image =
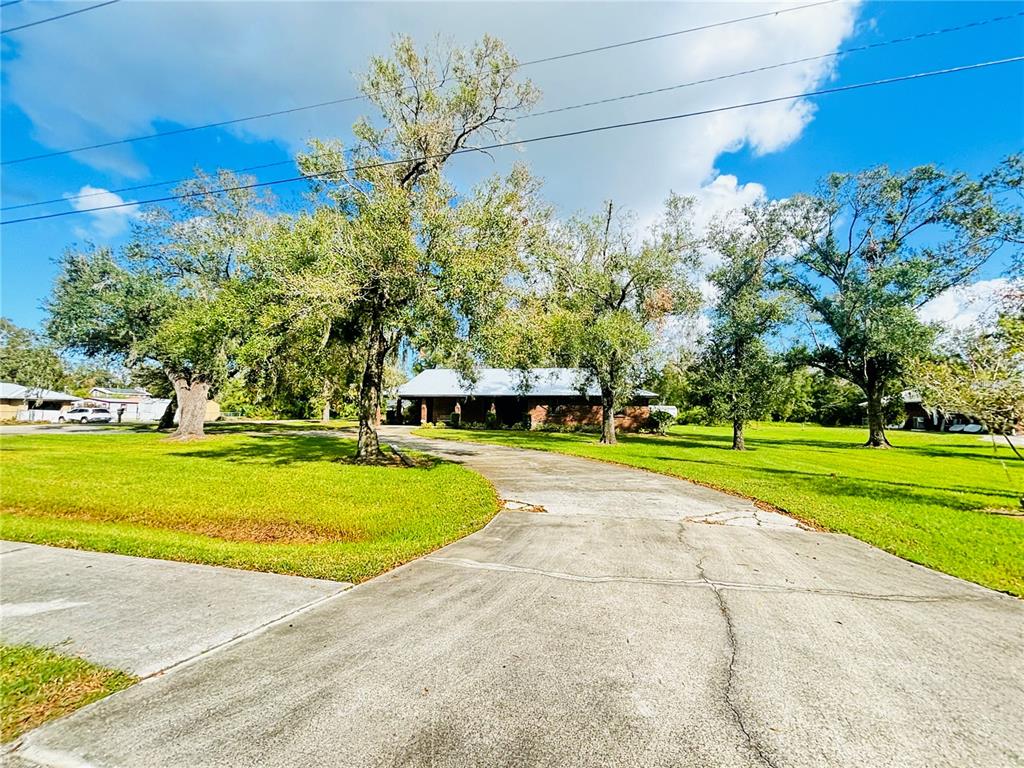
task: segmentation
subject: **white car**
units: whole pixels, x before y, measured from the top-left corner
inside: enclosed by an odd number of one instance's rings
[[[90,423],[108,423],[112,421],[112,415],[109,409],[105,408],[98,408],[76,407],[62,414],[58,419],[58,423],[73,422],[78,422],[83,424]]]

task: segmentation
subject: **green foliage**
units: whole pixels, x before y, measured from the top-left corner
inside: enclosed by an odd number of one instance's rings
[[[768,289],[767,276],[783,253],[787,240],[776,205],[759,205],[746,208],[739,217],[717,221],[708,235],[708,248],[721,259],[721,264],[708,275],[717,295],[711,314],[711,328],[700,357],[694,367],[692,386],[696,401],[706,408],[708,417],[714,420],[726,420],[738,425],[767,416],[782,384],[783,371],[780,359],[768,349],[767,337],[786,319],[782,297]]]
[[[675,419],[671,413],[664,411],[652,411],[650,418],[651,424],[650,426],[651,430],[663,435],[667,433],[669,426],[674,423]]]
[[[779,421],[804,422],[817,420],[817,412],[814,399],[817,376],[814,371],[805,367],[800,367],[784,374],[774,394],[770,409],[772,420]]]
[[[694,311],[697,299],[692,276],[698,260],[696,243],[691,230],[692,200],[673,195],[667,199],[662,217],[641,240],[635,236],[635,217],[615,213],[610,202],[606,214],[573,218],[557,231],[554,237],[535,253],[524,279],[526,288],[516,307],[495,324],[499,329],[490,338],[489,358],[496,363],[522,368],[543,363],[579,367],[587,374],[580,387],[596,382],[602,393],[602,404],[609,414],[629,400],[638,384],[651,376],[655,335],[671,318]],[[605,441],[614,441],[614,422],[606,422]]]
[[[1003,322],[993,330],[968,332],[961,335],[948,355],[937,361],[921,361],[916,368],[918,380],[925,401],[947,413],[960,413],[977,419],[991,432],[1001,435],[1013,435],[1024,421],[1024,355],[1015,336],[1015,324]]]
[[[217,195],[201,194],[211,188],[241,186],[246,180],[223,171],[214,178],[201,173],[175,190],[186,195],[179,210],[151,209],[143,217],[129,245],[119,254],[106,247],[65,252],[48,305],[47,331],[58,344],[93,357],[116,359],[128,366],[157,365],[168,375],[222,384],[229,371],[232,337],[239,323],[237,307],[226,299],[225,288],[244,278],[241,263],[250,228],[256,224],[260,202],[249,189]]]
[[[941,292],[964,281],[1019,229],[1019,215],[999,200],[991,177],[975,181],[960,173],[946,173],[933,166],[921,166],[899,175],[882,166],[855,174],[834,174],[825,179],[816,195],[796,195],[787,205],[787,225],[794,243],[795,257],[779,266],[779,283],[803,304],[812,342],[805,350],[805,361],[858,386],[867,397],[873,444],[883,441],[881,403],[901,390],[914,359],[931,345],[935,332],[917,319],[915,309]]]
[[[682,409],[690,405],[692,401],[692,385],[694,357],[688,352],[679,352],[679,357],[665,364],[642,382],[641,387],[658,393],[660,402],[667,405],[672,405]]]
[[[241,329],[237,351],[238,389],[253,407],[295,417],[321,416],[326,406],[335,412],[344,407],[357,383],[358,369],[357,337],[346,314],[352,300],[352,284],[338,238],[340,232],[337,212],[324,206],[309,214],[278,218],[273,224],[254,232],[245,257],[248,278],[234,286],[233,296],[246,320]]]
[[[706,408],[699,406],[680,408],[675,422],[680,425],[699,424],[704,424],[713,423],[713,420],[710,418]]]
[[[59,390],[69,383],[64,363],[51,344],[34,332],[28,329],[21,328],[8,319],[0,317],[0,381],[10,382],[24,386]]]
[[[359,456],[371,457],[378,451],[373,417],[382,400],[386,365],[404,343],[434,362],[442,360],[468,374],[472,368],[480,324],[504,305],[507,278],[515,269],[531,233],[542,227],[543,214],[533,200],[536,185],[521,166],[503,178],[494,176],[469,194],[457,194],[441,173],[448,159],[474,141],[500,138],[513,118],[533,104],[538,94],[529,82],[516,80],[517,64],[500,42],[487,36],[469,49],[437,48],[419,53],[408,36],[396,39],[390,58],[373,57],[361,89],[379,113],[380,120],[360,119],[353,128],[358,144],[348,153],[338,142],[312,142],[309,152],[299,157],[300,168],[315,179],[314,190],[332,202],[330,241],[341,263],[338,280],[352,290],[337,303],[337,315],[349,318],[350,337],[361,339]]]

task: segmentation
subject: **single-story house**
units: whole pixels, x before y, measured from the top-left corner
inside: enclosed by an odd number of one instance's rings
[[[900,396],[903,402],[905,419],[900,428],[906,430],[943,431],[949,431],[951,427],[975,424],[977,420],[963,414],[955,413],[945,413],[940,408],[926,406],[919,392],[911,389],[901,391]]]
[[[71,405],[78,398],[69,394],[38,387],[27,387],[9,382],[0,382],[0,420],[41,421],[56,422],[62,410]]]
[[[505,426],[520,424],[532,429],[548,423],[569,426],[599,426],[603,417],[599,389],[579,368],[530,368],[525,375],[519,369],[483,368],[478,370],[476,382],[467,381],[455,369],[431,369],[422,372],[398,388],[396,419],[420,423],[448,421],[457,413],[463,423],[485,423],[491,412],[496,423]],[[638,389],[616,415],[617,428],[625,430],[638,429],[649,421],[652,401],[659,397],[656,393]],[[412,406],[409,416],[403,419],[407,404]]]
[[[93,387],[89,393],[90,397],[112,400],[122,400],[137,401],[151,397],[150,393],[145,389],[141,388],[121,388]]]
[[[153,398],[147,390],[139,388],[120,388],[92,387],[88,397],[78,400],[74,405],[86,407],[103,407],[109,409],[115,421],[142,422],[159,421],[169,402],[167,398]]]

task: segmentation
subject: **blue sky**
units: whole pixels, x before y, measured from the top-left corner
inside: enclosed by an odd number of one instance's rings
[[[2,154],[3,160],[349,95],[369,54],[386,52],[392,34],[404,31],[423,41],[443,33],[464,44],[487,32],[500,36],[524,60],[786,7],[783,3],[588,4],[352,4],[313,2],[153,2],[125,0],[118,4],[2,37]],[[1024,63],[998,68],[567,140],[459,160],[451,171],[466,185],[522,159],[545,181],[546,196],[563,212],[594,208],[609,197],[650,219],[669,190],[697,195],[705,216],[760,196],[781,197],[809,189],[822,174],[886,163],[899,169],[929,161],[979,174],[1024,145]],[[628,93],[1024,11],[1022,2],[844,2],[524,69],[544,93],[543,109]],[[3,167],[0,185],[4,206],[61,197],[88,188],[106,190],[188,176],[193,166],[235,168],[287,159],[311,136],[348,138],[350,124],[365,106],[358,102],[213,130]],[[520,121],[514,134],[521,137],[674,113],[1010,56],[1024,52],[1024,16],[1014,20],[871,51],[639,99]],[[130,225],[130,209],[5,226],[0,229],[2,313],[21,325],[38,326],[60,251],[76,243],[121,244]],[[3,11],[4,28],[81,5],[28,0]],[[301,184],[275,188],[281,207],[301,205]],[[64,203],[4,212],[4,218],[70,209]],[[167,193],[164,187],[122,194],[128,202]],[[267,180],[293,174],[285,165],[255,174]],[[997,259],[979,277],[983,288],[1003,266]],[[947,301],[937,318],[963,304]]]

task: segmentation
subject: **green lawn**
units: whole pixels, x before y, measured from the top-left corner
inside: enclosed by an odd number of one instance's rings
[[[99,667],[79,658],[65,656],[50,650],[26,646],[0,645],[0,741],[8,742],[30,729],[129,686],[137,679],[125,673]]]
[[[167,441],[152,431],[5,436],[0,443],[0,538],[101,551],[351,581],[365,580],[481,528],[498,511],[495,490],[480,476],[455,464],[423,462],[419,467],[353,465],[337,458],[350,456],[355,446],[350,439],[298,433],[261,425],[219,428],[206,440],[183,444]]]
[[[767,502],[828,530],[847,533],[907,559],[1003,591],[1024,597],[1024,518],[993,514],[996,509],[1021,512],[1016,499],[1024,487],[1024,463],[1015,458],[1005,443],[994,450],[991,441],[974,436],[896,432],[889,435],[896,449],[880,451],[858,447],[867,438],[863,429],[768,424],[747,428],[747,452],[730,451],[731,429],[724,427],[673,427],[668,436],[622,436],[618,446],[599,446],[594,434],[420,429],[424,436],[494,443],[559,452],[621,463],[689,479]]]

